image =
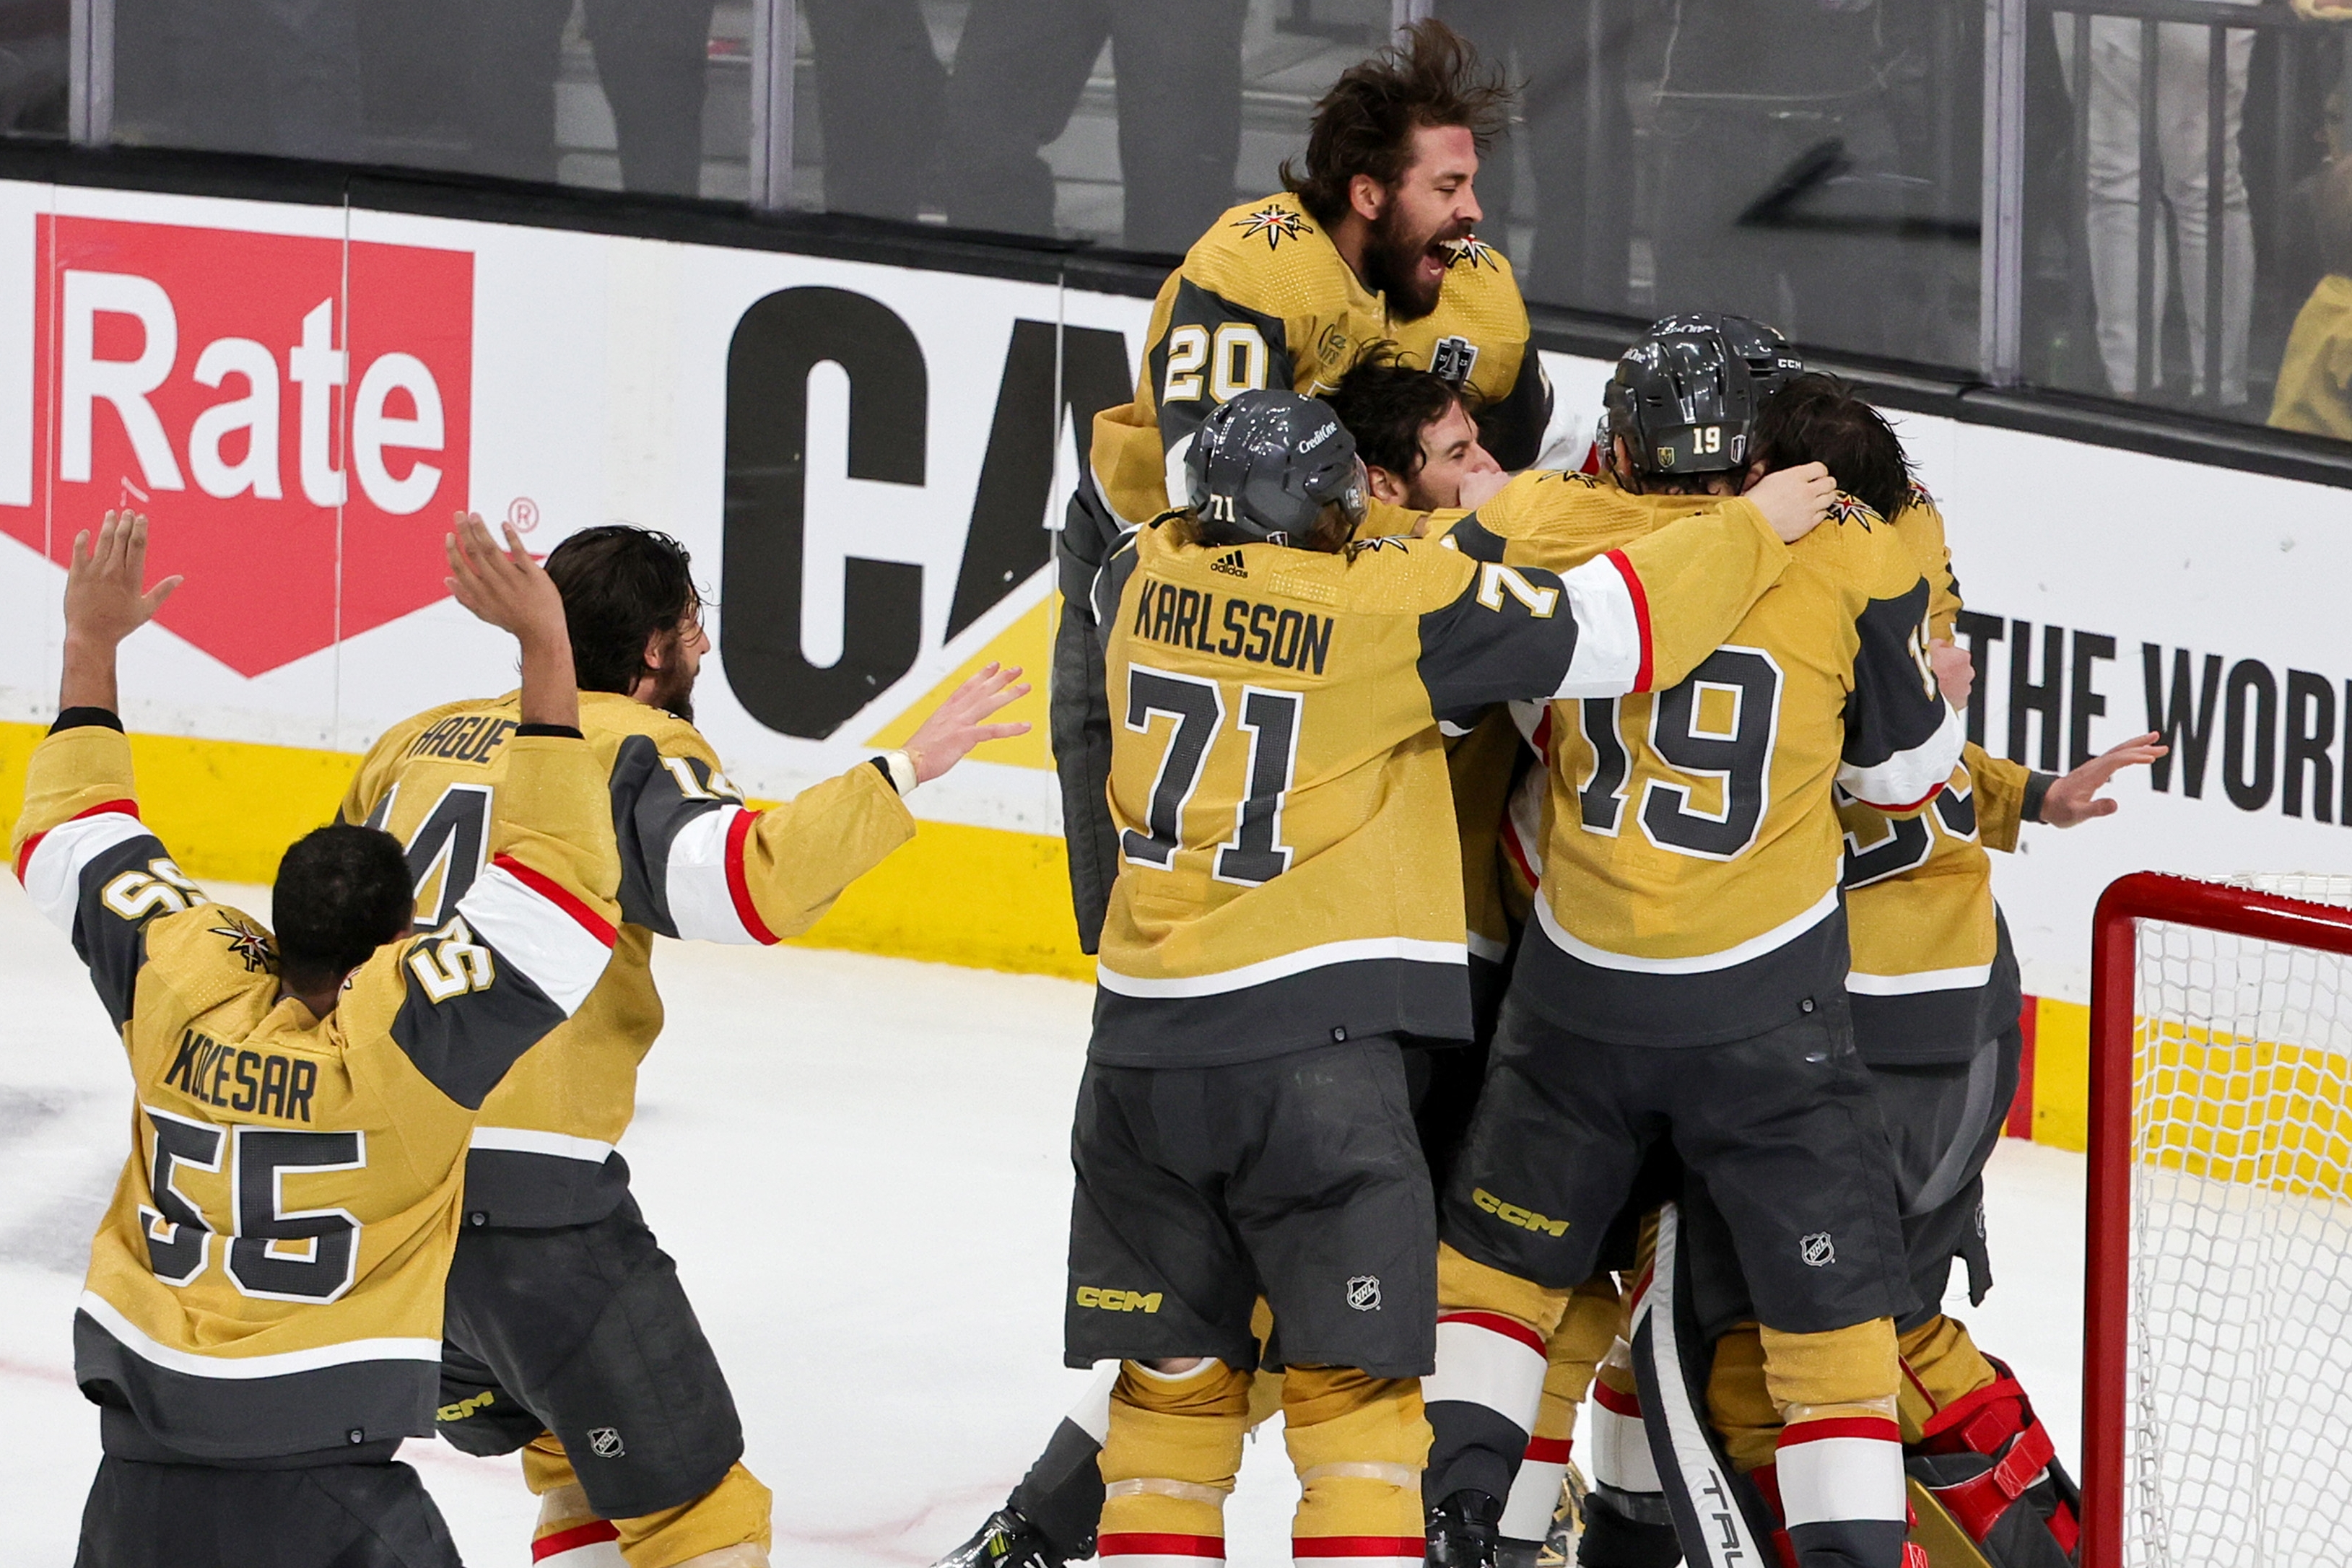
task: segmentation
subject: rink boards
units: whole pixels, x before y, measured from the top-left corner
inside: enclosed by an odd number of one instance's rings
[[[459,507],[518,522],[535,549],[607,520],[666,528],[688,544],[718,605],[697,718],[752,796],[781,798],[905,736],[943,688],[992,658],[1045,671],[1058,604],[1045,563],[1092,415],[1130,387],[1150,301],[1039,281],[373,210],[0,182],[0,812],[14,805],[23,758],[54,705],[61,561],[73,531],[125,502],[154,518],[158,569],[189,571],[192,585],[125,654],[127,704],[152,816],[198,873],[265,879],[284,842],[330,812],[369,740],[418,707],[511,683],[511,653],[441,595],[438,536]],[[2146,866],[2199,874],[2337,866],[2352,796],[2352,659],[2337,605],[2352,570],[2352,501],[2343,490],[1912,414],[1900,427],[1948,517],[1980,677],[1970,729],[1991,751],[2053,769],[2147,728],[2175,728],[2184,743],[2165,774],[2126,779],[2119,816],[2063,835],[2037,828],[1997,872],[2029,988],[2035,1069],[2016,1130],[2080,1147],[2089,910],[2106,880]],[[846,898],[811,942],[1085,978],[1070,927],[1042,693],[1020,710],[1037,725],[913,797],[926,831]],[[1595,410],[1605,364],[1546,353],[1558,395],[1572,409]]]

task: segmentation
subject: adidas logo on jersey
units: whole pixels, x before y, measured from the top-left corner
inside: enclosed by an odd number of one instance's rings
[[[1248,576],[1243,552],[1236,548],[1211,562],[1211,570],[1244,578]]]

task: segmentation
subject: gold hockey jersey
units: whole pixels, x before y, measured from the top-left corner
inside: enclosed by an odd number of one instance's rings
[[[1964,1061],[2016,1021],[2021,1001],[2017,967],[1992,893],[1988,847],[2013,849],[2029,795],[2038,795],[2033,774],[2021,763],[1991,757],[1971,742],[1930,811],[1893,818],[1841,792],[1837,808],[1843,835],[1852,965],[1848,977],[1858,1045],[1867,1061],[1882,1065]],[[1931,584],[1930,630],[1933,637],[1948,640],[1960,605],[1940,513],[1926,492],[1914,487],[1913,499],[1892,525]]]
[[[1187,542],[1182,518],[1145,528],[1116,554],[1097,584],[1094,610],[1104,628],[1114,740],[1108,794],[1122,862],[1103,930],[1092,1058],[1111,1065],[1196,1067],[1246,1060],[1386,1031],[1458,1038],[1469,1034],[1463,877],[1437,722],[1511,697],[1622,693],[1681,677],[1779,576],[1789,554],[1752,507],[1736,501],[1566,573],[1475,561],[1436,539],[1367,538],[1333,555],[1267,544],[1211,547]]]
[[[618,867],[604,778],[580,739],[535,735],[510,740],[500,800],[483,823],[484,866],[432,931],[386,946],[352,973],[333,1013],[322,1021],[280,991],[271,935],[251,916],[205,900],[138,818],[128,743],[118,729],[92,721],[56,731],[34,752],[16,848],[16,872],[37,909],[69,935],[127,1048],[134,1089],[133,1148],[96,1238],[74,1332],[78,1382],[99,1405],[110,1452],[232,1463],[322,1452],[382,1458],[403,1437],[434,1432],[445,1278],[458,1228],[462,1161],[478,1108],[513,1062],[583,1005],[613,951]]]
[[[1549,412],[1549,396],[1529,334],[1528,314],[1508,263],[1495,247],[1473,237],[1458,243],[1434,311],[1415,321],[1391,320],[1383,297],[1369,291],[1297,197],[1286,193],[1232,208],[1216,221],[1162,286],[1155,302],[1134,401],[1097,415],[1090,456],[1095,488],[1121,528],[1131,529],[1186,501],[1182,457],[1208,412],[1242,390],[1282,386],[1314,396],[1329,391],[1368,345],[1393,342],[1404,362],[1434,370],[1470,394],[1506,468],[1534,461]]]
[[[913,819],[882,769],[865,763],[765,812],[747,808],[708,743],[692,724],[615,693],[581,693],[583,731],[605,776],[622,857],[620,938],[613,964],[578,1015],[547,1047],[520,1061],[484,1107],[467,1165],[468,1223],[523,1227],[586,1223],[608,1214],[626,1190],[627,1168],[615,1147],[633,1118],[637,1067],[662,1027],[663,1011],[649,964],[654,935],[722,942],[771,943],[809,929],[846,886],[913,836]],[[342,818],[386,828],[404,843],[418,886],[420,929],[429,929],[464,897],[485,861],[483,826],[505,774],[508,740],[520,718],[515,694],[436,707],[389,730],[368,753],[342,806]]]
[[[1861,503],[1843,498],[1829,521],[1790,548],[1790,567],[1717,648],[1657,689],[1555,707],[1543,885],[1514,980],[1528,1001],[1564,1027],[1600,1039],[1661,1046],[1698,1045],[1748,1037],[1797,1017],[1842,988],[1848,963],[1833,784],[1896,816],[1918,812],[1941,790],[1960,754],[1964,730],[1937,690],[1927,658],[1929,584],[1893,528]],[[1448,534],[1461,550],[1486,559],[1568,568],[1708,503],[1706,497],[1633,497],[1602,478],[1533,473],[1517,480]]]

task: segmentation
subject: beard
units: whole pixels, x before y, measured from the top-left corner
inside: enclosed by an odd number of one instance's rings
[[[696,673],[688,668],[674,641],[667,650],[664,666],[651,676],[653,684],[644,699],[652,706],[688,723],[693,721],[692,694]]]
[[[1415,234],[1405,232],[1401,205],[1392,199],[1387,209],[1373,226],[1363,252],[1364,283],[1383,296],[1391,320],[1402,322],[1419,321],[1435,310],[1445,280],[1443,267],[1432,277],[1424,277],[1423,263],[1432,256],[1450,265],[1451,256],[1440,247],[1466,237],[1473,231],[1469,224],[1449,220],[1434,228]]]

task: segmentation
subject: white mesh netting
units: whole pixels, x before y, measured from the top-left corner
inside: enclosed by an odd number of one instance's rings
[[[2352,1526],[2352,961],[2327,952],[2148,921],[2139,925],[2125,1460],[2125,1561],[2134,1568],[2268,1568],[2347,1561]],[[2232,879],[2234,885],[2352,907],[2352,876],[2286,875]]]

